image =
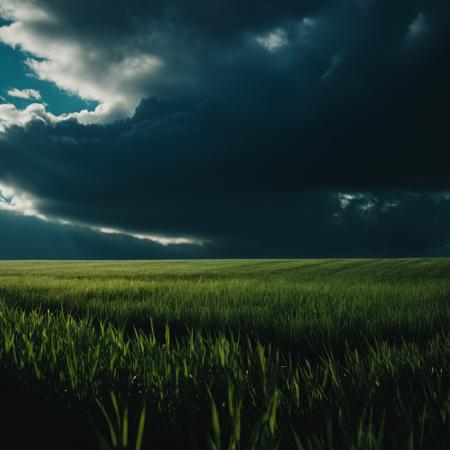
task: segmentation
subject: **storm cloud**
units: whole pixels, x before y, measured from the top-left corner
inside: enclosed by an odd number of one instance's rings
[[[44,228],[59,227],[65,234],[90,235],[93,252],[79,250],[74,257],[232,257],[433,256],[450,255],[450,133],[448,124],[450,97],[450,7],[446,1],[379,1],[372,0],[249,2],[220,1],[108,2],[99,0],[80,2],[41,0],[19,2],[0,0],[0,10],[9,23],[0,29],[0,39],[25,51],[31,73],[79,96],[99,103],[97,110],[59,116],[50,114],[44,104],[32,104],[22,110],[10,104],[0,108],[0,183],[29,201],[35,214],[7,210],[12,199],[0,201],[8,220],[39,225],[19,228],[28,236]],[[172,247],[139,239],[136,235],[172,240]],[[0,221],[0,241],[8,237],[6,219]],[[101,229],[123,232],[104,236]]]

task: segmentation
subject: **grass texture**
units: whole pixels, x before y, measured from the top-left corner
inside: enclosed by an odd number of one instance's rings
[[[0,262],[0,374],[2,403],[8,417],[3,421],[3,440],[16,448],[29,448],[31,442],[47,448],[88,449],[220,450],[411,449],[447,449],[450,441],[450,259],[419,259],[375,260],[285,260],[90,262]]]

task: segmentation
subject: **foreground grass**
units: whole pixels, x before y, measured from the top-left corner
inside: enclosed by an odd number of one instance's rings
[[[141,447],[156,449],[393,449],[448,448],[450,412],[450,260],[367,260],[325,261],[258,261],[51,263],[0,263],[0,374],[5,393],[25,428],[30,424],[21,405],[35,403],[31,419],[38,428],[55,416],[66,430],[64,447],[81,434],[85,448],[95,448],[97,438],[92,430],[97,429],[103,448],[132,448]]]

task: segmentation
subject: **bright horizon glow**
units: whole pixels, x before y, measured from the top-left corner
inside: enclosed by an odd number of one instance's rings
[[[34,217],[43,221],[56,223],[61,225],[74,226],[88,229],[105,234],[116,235],[122,235],[134,238],[140,240],[153,242],[164,246],[177,245],[195,245],[200,246],[204,245],[207,241],[199,239],[176,236],[176,237],[131,232],[114,228],[97,226],[81,223],[72,222],[63,218],[50,218],[38,211],[35,200],[27,193],[4,183],[0,183],[0,211],[5,211],[22,215],[28,217]]]

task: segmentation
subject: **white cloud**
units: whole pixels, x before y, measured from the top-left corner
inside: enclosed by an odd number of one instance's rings
[[[39,213],[36,208],[33,198],[29,194],[17,190],[16,188],[0,183],[0,210],[12,212],[27,216],[33,216],[43,220],[48,220],[45,216]]]
[[[50,124],[66,119],[66,117],[59,117],[47,112],[44,105],[37,103],[32,103],[24,109],[17,109],[15,105],[11,104],[0,104],[0,133],[5,132],[10,126],[17,126],[24,127],[33,121],[39,121]]]
[[[126,235],[141,240],[145,240],[158,243],[165,246],[172,245],[180,245],[184,244],[191,245],[204,245],[206,241],[198,239],[182,237],[169,237],[165,236],[148,234],[127,232],[122,230],[106,227],[91,227],[95,230],[106,234],[121,235]]]
[[[20,89],[15,88],[7,91],[8,96],[16,98],[25,99],[30,99],[41,100],[41,96],[40,92],[34,89],[24,89],[20,90]]]
[[[0,105],[0,133],[4,132],[9,128],[14,126],[25,127],[33,121],[40,121],[49,125],[71,119],[76,119],[79,123],[84,124],[102,123],[115,120],[117,116],[119,105],[112,106],[107,104],[100,104],[92,111],[84,110],[74,113],[55,115],[47,111],[45,105],[38,103],[33,103],[23,109],[19,109],[13,104],[6,103]],[[123,115],[125,116],[127,111],[124,105]]]
[[[356,197],[356,196],[352,194],[342,193],[338,193],[337,195],[340,205],[341,209],[346,209],[350,204]]]
[[[370,194],[362,193],[337,193],[337,198],[340,204],[341,210],[344,210],[350,207],[352,203],[356,202],[356,206],[363,212],[368,212],[376,206],[376,198]],[[388,202],[385,204],[389,207],[396,207],[400,203]]]
[[[258,36],[256,39],[257,42],[268,50],[270,51],[274,51],[288,44],[288,40],[285,31],[278,28],[267,34],[262,36]]]
[[[120,45],[102,46],[96,42],[68,33],[63,24],[44,10],[39,9],[26,1],[0,0],[0,14],[14,22],[0,28],[0,41],[14,48],[18,48],[30,55],[26,63],[31,72],[41,80],[49,81],[68,93],[74,94],[85,100],[98,102],[99,106],[93,111],[81,111],[70,116],[84,123],[105,123],[132,116],[140,101],[152,94],[149,89],[152,77],[156,76],[163,63],[157,56],[136,49],[130,50],[133,46]]]
[[[41,9],[35,7],[33,3],[27,0],[0,0],[0,17],[10,20],[22,20],[27,21],[47,19],[48,20],[50,18],[49,13]]]

